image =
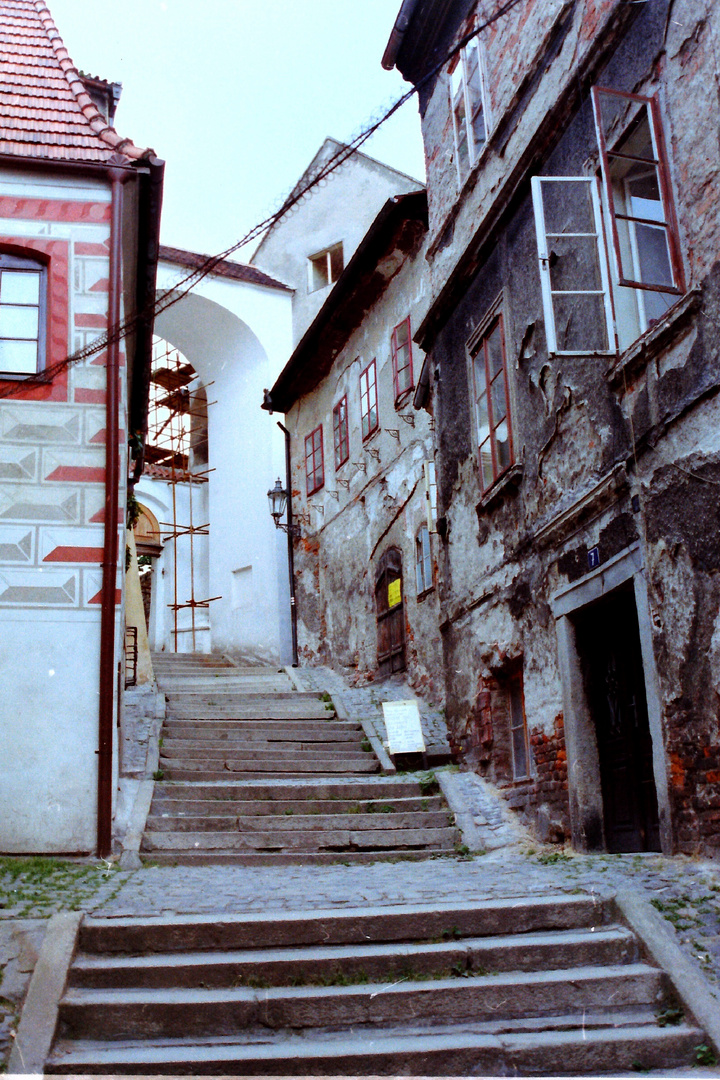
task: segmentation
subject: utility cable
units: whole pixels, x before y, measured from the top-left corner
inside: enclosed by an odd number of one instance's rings
[[[296,185],[278,209],[253,227],[240,239],[220,253],[207,257],[199,267],[195,268],[158,296],[150,309],[146,309],[111,327],[90,344],[16,383],[0,388],[0,399],[18,396],[24,393],[29,386],[47,384],[64,370],[103,352],[110,344],[122,340],[133,332],[141,322],[162,313],[181,300],[222,262],[272,228],[306,195],[353,156],[365,142],[405,104],[441,71],[443,67],[473,39],[524,0],[507,0],[494,13],[467,33],[406,92],[389,107],[380,118],[367,126],[348,143],[343,145],[303,183]]]

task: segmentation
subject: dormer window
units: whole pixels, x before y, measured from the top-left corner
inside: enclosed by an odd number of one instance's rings
[[[344,268],[343,249],[343,244],[340,242],[310,257],[308,261],[308,290],[313,292],[332,284],[338,279]]]

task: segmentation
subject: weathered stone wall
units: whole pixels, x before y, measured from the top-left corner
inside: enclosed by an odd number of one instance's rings
[[[441,74],[421,101],[428,168],[432,307],[419,336],[432,353],[438,456],[441,615],[448,714],[456,747],[471,765],[504,787],[509,801],[550,840],[573,835],[581,845],[595,843],[582,824],[573,770],[589,770],[593,749],[576,741],[587,762],[567,759],[569,682],[558,643],[559,597],[619,565],[637,549],[638,566],[632,575],[643,641],[651,642],[643,657],[663,845],[687,851],[720,847],[720,740],[718,736],[720,669],[720,540],[717,493],[720,474],[718,411],[720,166],[716,3],[626,5],[610,1],[550,5],[527,1],[484,35],[495,127],[478,162],[458,194],[446,77]],[[659,97],[689,294],[620,356],[548,356],[529,177],[594,175],[599,165],[589,88],[593,84]],[[480,484],[467,341],[501,295],[511,392],[516,469],[488,501]],[[508,771],[508,722],[496,687],[521,664],[533,775],[513,782]],[[462,30],[469,5],[458,5],[457,22],[447,29],[448,41]]]
[[[428,413],[412,409],[412,393],[395,406],[391,354],[391,331],[409,314],[413,328],[424,300],[425,276],[424,248],[417,244],[411,258],[393,265],[384,292],[340,350],[328,376],[294,405],[286,418],[293,445],[292,497],[294,513],[301,521],[301,536],[294,546],[300,662],[326,663],[339,669],[359,683],[377,676],[377,632],[374,590],[379,559],[392,546],[402,551],[406,657],[409,682],[421,693],[436,703],[442,698],[443,686],[436,588],[417,596],[415,576],[415,538],[427,515],[423,462],[434,459],[432,420]],[[376,359],[379,430],[362,442],[359,376],[372,359]],[[325,481],[323,488],[307,497],[303,440],[322,423]],[[347,394],[349,425],[349,460],[335,470],[333,447],[333,407]],[[413,345],[413,376],[416,384],[425,356]],[[437,558],[437,535],[430,537],[434,563]]]

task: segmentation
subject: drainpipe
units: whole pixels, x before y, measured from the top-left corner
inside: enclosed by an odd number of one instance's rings
[[[109,269],[108,324],[112,340],[108,341],[106,367],[106,444],[103,573],[101,598],[99,733],[98,742],[97,855],[104,858],[110,854],[112,843],[112,785],[115,666],[116,589],[119,548],[118,531],[118,508],[120,488],[119,423],[119,365],[120,341],[112,339],[112,332],[120,323],[121,292],[123,185],[129,174],[125,169],[111,168],[107,172],[111,182],[111,244]]]
[[[294,557],[292,527],[291,463],[290,444],[290,432],[281,422],[277,422],[279,428],[283,431],[285,438],[286,474],[287,506],[287,518],[288,530],[287,534],[291,619],[292,649],[292,666],[298,667],[297,636],[297,615],[294,574]]]

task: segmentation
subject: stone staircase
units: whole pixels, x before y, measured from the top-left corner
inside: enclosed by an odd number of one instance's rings
[[[587,1075],[688,1065],[704,1033],[681,1016],[667,975],[641,958],[637,939],[618,920],[614,903],[579,894],[526,899],[340,910],[162,918],[85,918],[59,1013],[55,1042],[45,1073],[288,1075]]]
[[[157,680],[169,703],[161,737],[159,770],[141,847],[142,854],[156,862],[189,863],[262,863],[368,861],[376,859],[454,854],[461,837],[433,779],[381,775],[381,765],[359,723],[338,719],[332,705],[322,695],[295,690],[285,671],[255,666],[238,667],[223,658],[204,654],[159,655],[153,658]]]

